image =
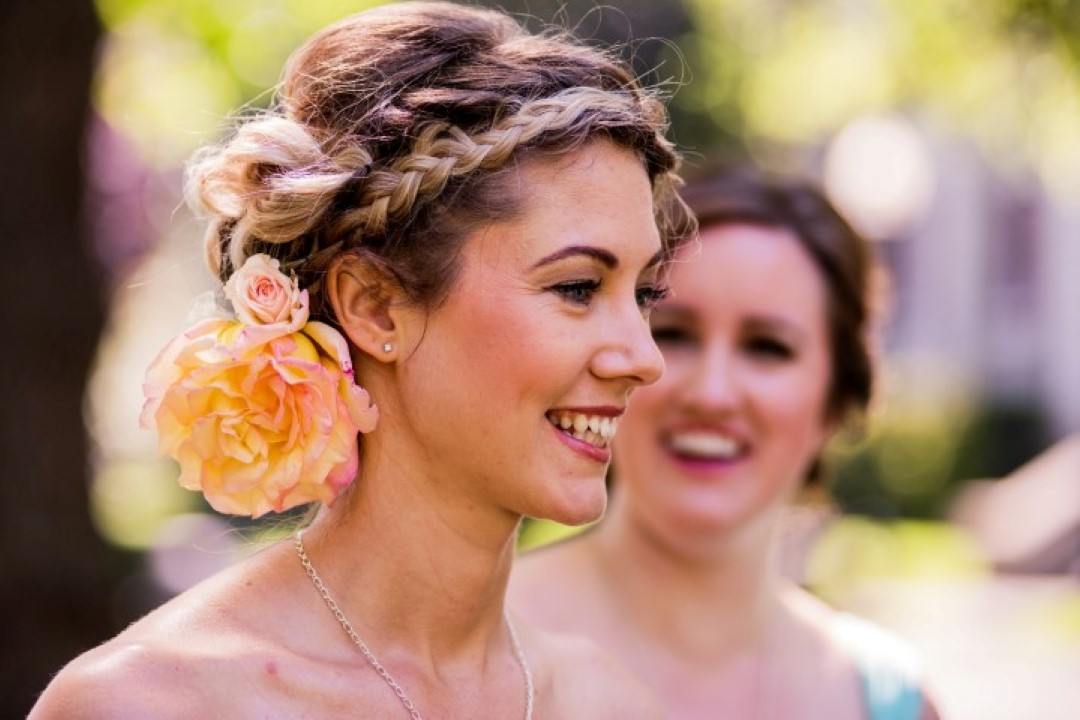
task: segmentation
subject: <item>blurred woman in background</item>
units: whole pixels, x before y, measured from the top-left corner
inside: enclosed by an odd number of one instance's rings
[[[915,660],[902,642],[868,623],[832,609],[780,576],[775,564],[777,529],[786,506],[820,471],[819,457],[839,426],[865,410],[871,396],[872,362],[868,339],[871,256],[869,248],[814,187],[732,169],[690,184],[683,193],[700,224],[700,246],[684,246],[670,272],[671,294],[654,309],[649,323],[667,366],[661,381],[639,392],[621,423],[614,447],[612,503],[603,522],[577,537],[530,553],[514,566],[510,604],[541,627],[588,635],[627,664],[662,698],[670,717],[680,720],[730,718],[742,720],[915,720],[937,716],[921,689]]]

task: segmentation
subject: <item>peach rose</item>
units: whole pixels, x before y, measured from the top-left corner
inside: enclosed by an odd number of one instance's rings
[[[299,289],[297,279],[289,277],[280,271],[280,262],[264,254],[257,254],[248,258],[240,269],[231,276],[224,286],[225,295],[231,302],[238,320],[250,327],[259,329],[254,333],[265,339],[299,330],[309,320],[308,291]]]
[[[366,391],[355,384],[346,342],[336,330],[322,323],[308,322],[301,331],[256,338],[244,322],[215,318],[202,321],[172,341],[149,367],[144,388],[146,398],[141,417],[142,425],[158,429],[160,451],[178,460],[181,471],[179,482],[186,488],[202,491],[211,505],[219,512],[257,517],[271,510],[279,512],[316,500],[330,504],[355,477],[358,466],[357,433],[372,431],[378,415]],[[294,301],[280,302],[287,289],[281,286],[254,292],[261,312],[275,319],[298,311]],[[247,287],[273,278],[263,274]]]

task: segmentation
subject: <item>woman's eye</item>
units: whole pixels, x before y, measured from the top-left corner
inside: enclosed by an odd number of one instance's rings
[[[770,359],[787,360],[794,357],[794,351],[788,344],[773,338],[761,337],[759,338],[751,338],[747,343],[748,350],[755,355]]]
[[[579,305],[587,305],[600,286],[600,280],[578,280],[554,285],[550,289],[572,304]]]
[[[643,312],[647,313],[653,309],[658,303],[668,296],[670,289],[666,287],[647,286],[636,289],[636,300],[639,307]]]
[[[672,326],[655,326],[650,330],[654,341],[658,345],[687,345],[693,342],[693,337],[691,333],[683,328]]]

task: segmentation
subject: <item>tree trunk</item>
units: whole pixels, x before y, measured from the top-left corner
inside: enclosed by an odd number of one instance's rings
[[[111,634],[110,597],[116,578],[108,549],[93,529],[88,512],[88,444],[81,410],[87,374],[105,314],[101,274],[93,258],[81,213],[84,194],[83,143],[94,51],[100,31],[90,3],[82,0],[5,0],[0,7],[0,79],[4,94],[0,138],[0,255],[3,316],[0,366],[5,401],[0,404],[0,453],[4,475],[0,481],[0,648],[4,670],[0,677],[0,717],[23,718],[50,677],[68,660]]]

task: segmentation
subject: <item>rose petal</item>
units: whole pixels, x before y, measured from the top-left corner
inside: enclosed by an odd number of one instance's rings
[[[335,329],[320,323],[308,323],[302,332],[279,334],[280,328],[252,327],[226,320],[212,319],[199,324],[166,346],[147,374],[143,421],[158,427],[160,451],[177,459],[181,467],[180,484],[203,492],[211,505],[220,512],[256,516],[314,501],[330,504],[355,477],[359,460],[358,433],[374,429],[378,413],[367,392],[353,383],[347,343]]]
[[[304,326],[303,333],[315,341],[325,354],[334,360],[339,366],[342,372],[349,376],[353,376],[353,367],[346,340],[336,329],[324,323],[313,321]]]

